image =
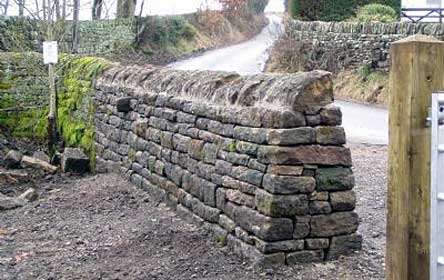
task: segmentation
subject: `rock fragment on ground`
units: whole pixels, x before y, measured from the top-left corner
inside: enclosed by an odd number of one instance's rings
[[[26,168],[26,167],[38,169],[42,170],[49,173],[54,173],[56,172],[58,168],[57,167],[50,164],[45,161],[35,158],[27,156],[23,156],[21,163],[22,166]]]
[[[0,211],[4,211],[11,210],[22,207],[26,204],[25,200],[24,200],[20,198],[9,197],[0,193]]]
[[[32,156],[34,158],[50,163],[50,161],[51,161],[49,156],[44,152],[40,150],[39,151],[35,151]]]
[[[38,199],[38,194],[36,190],[32,188],[30,188],[20,195],[19,198],[27,201],[32,202]]]
[[[28,179],[29,175],[26,173],[12,172],[8,171],[4,171],[0,170],[0,184],[9,183],[15,183]]]
[[[87,172],[88,170],[89,164],[89,160],[88,158],[80,149],[76,148],[65,148],[65,150],[62,156],[61,164],[63,173],[64,172],[70,172],[79,174],[83,174]]]
[[[5,164],[7,168],[13,168],[11,169],[19,168],[23,155],[21,152],[14,150],[10,150],[7,154],[5,158]]]

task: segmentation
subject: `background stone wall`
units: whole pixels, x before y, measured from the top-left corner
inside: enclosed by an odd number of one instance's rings
[[[17,136],[31,136],[35,138],[43,138],[46,133],[46,110],[48,103],[48,90],[47,69],[43,64],[43,60],[41,55],[36,53],[6,53],[0,52],[0,130],[6,127],[12,133]],[[19,108],[30,108],[27,110],[22,110]]]
[[[434,23],[413,23],[407,22],[385,23],[374,22],[370,23],[348,22],[322,22],[318,21],[312,22],[299,21],[289,21],[287,25],[287,35],[290,40],[307,42],[312,45],[314,52],[319,54],[312,57],[318,60],[318,64],[322,65],[324,60],[328,59],[328,54],[335,56],[334,62],[324,68],[329,71],[337,72],[346,68],[366,65],[378,70],[388,70],[390,61],[389,54],[390,44],[395,41],[417,34],[431,35],[441,40],[444,39],[444,24]]]
[[[136,28],[135,19],[117,19],[115,20],[85,21],[81,21],[79,27],[80,36],[79,49],[79,54],[100,54],[104,55],[122,49],[131,47],[135,43],[136,35]],[[28,18],[12,17],[0,17],[0,51],[11,52],[22,52],[27,51],[42,52],[42,43],[46,32],[46,28],[42,22]],[[60,52],[70,52],[72,44],[72,25],[70,21],[67,21],[65,26],[56,26],[55,31],[56,38],[63,38],[59,40]]]
[[[193,217],[211,231],[216,241],[223,245],[227,244],[234,252],[258,262],[292,264],[336,259],[340,256],[361,248],[361,236],[357,234],[358,216],[354,211],[356,199],[353,191],[354,181],[350,151],[345,146],[345,134],[341,124],[342,115],[339,108],[332,106],[333,96],[330,73],[319,71],[289,75],[272,74],[242,77],[233,73],[198,71],[189,72],[164,69],[128,68],[115,67],[105,73],[96,83],[96,150],[97,172],[120,172],[135,184],[159,198],[167,200],[184,215]]]

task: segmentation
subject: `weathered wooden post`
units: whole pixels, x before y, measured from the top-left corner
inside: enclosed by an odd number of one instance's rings
[[[392,66],[390,81],[389,122],[390,122],[388,200],[386,270],[387,280],[429,280],[430,259],[429,255],[430,237],[430,156],[431,152],[430,130],[426,125],[426,120],[431,102],[432,92],[444,90],[444,43],[431,37],[416,35],[392,44],[391,51]]]

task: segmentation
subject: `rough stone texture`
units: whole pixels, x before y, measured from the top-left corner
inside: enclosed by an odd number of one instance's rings
[[[75,173],[82,174],[88,171],[89,165],[89,160],[88,158],[80,149],[76,148],[65,148],[64,152],[62,155],[61,165],[63,173],[64,172],[71,172]]]
[[[26,203],[27,202],[23,199],[19,198],[9,197],[0,193],[0,212],[14,209],[24,206]]]
[[[444,39],[444,24],[436,23],[414,23],[406,21],[402,22],[385,23],[377,22],[325,22],[315,21],[311,22],[294,20],[289,23],[286,33],[291,35],[292,40],[303,41],[307,42],[313,45],[314,50],[321,53],[333,53],[341,56],[346,51],[345,57],[337,60],[325,70],[334,71],[349,67],[369,66],[376,69],[388,71],[390,64],[390,47],[392,43],[415,34],[421,34],[430,35],[442,40]],[[317,65],[322,64],[325,60],[313,62]],[[323,55],[318,57],[325,59]]]
[[[19,168],[23,155],[21,152],[14,150],[10,150],[6,155],[4,161],[7,168]]]
[[[351,211],[355,209],[356,201],[356,196],[354,192],[352,191],[345,191],[341,192],[332,192],[330,195],[330,202],[332,207],[334,211]]]
[[[278,146],[262,146],[258,151],[258,159],[265,163],[289,165],[294,164],[316,164],[332,166],[351,166],[352,163],[349,149],[342,147],[312,145],[310,146],[282,147]]]
[[[114,67],[105,72],[96,83],[97,129],[96,146],[97,162],[102,172],[120,172],[134,184],[150,193],[157,199],[167,200],[169,205],[208,229],[218,244],[227,245],[235,252],[256,262],[288,264],[325,260],[328,251],[332,259],[353,251],[357,244],[339,239],[332,246],[334,237],[355,234],[358,224],[358,217],[353,211],[354,203],[351,191],[354,185],[349,148],[344,147],[345,140],[338,108],[329,105],[333,99],[330,74],[320,71],[287,75],[282,74],[243,76],[231,73],[200,71],[180,71],[168,69],[129,67]],[[118,100],[129,100],[129,111],[125,113],[117,111]],[[315,114],[318,120],[309,120]]]
[[[116,108],[118,112],[123,112],[125,113],[130,111],[131,109],[130,103],[131,99],[132,98],[126,97],[121,97],[123,98],[118,98],[116,101]]]
[[[353,188],[355,183],[354,177],[351,169],[345,168],[321,168],[316,171],[317,191],[334,191],[349,190]]]
[[[336,259],[341,255],[349,254],[354,251],[357,251],[362,249],[362,236],[358,234],[350,234],[352,235],[337,236],[332,238],[331,241],[331,245],[326,257],[328,261],[329,260],[333,260]]]
[[[311,231],[310,235],[313,237],[330,237],[338,235],[348,234],[352,233],[356,231],[359,223],[357,214],[353,212],[339,212],[328,215],[321,215],[313,216],[310,221]]]
[[[303,251],[291,253],[287,255],[287,264],[291,265],[293,264],[302,263],[319,262],[323,260],[324,260],[324,252],[321,250],[317,250],[315,251]]]
[[[304,215],[308,213],[308,200],[306,195],[275,195],[258,189],[256,192],[256,199],[255,204],[260,212],[268,216],[275,217],[280,217],[285,216],[290,217],[296,215]]]

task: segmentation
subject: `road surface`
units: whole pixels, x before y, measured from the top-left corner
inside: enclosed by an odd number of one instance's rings
[[[267,50],[271,47],[279,35],[283,28],[282,19],[279,15],[272,14],[267,15],[270,23],[262,30],[262,32],[249,41],[227,47],[206,52],[200,56],[189,59],[172,64],[171,66],[176,69],[187,70],[198,70],[231,71],[246,75],[247,74],[254,74],[262,72],[268,59],[268,54]]]
[[[268,50],[277,38],[282,29],[282,20],[277,14],[267,14],[270,24],[258,35],[249,41],[239,44],[207,52],[200,56],[192,58],[172,64],[171,67],[184,70],[204,70],[233,71],[243,75],[261,73],[268,58]],[[343,114],[343,126],[346,132],[348,141],[355,143],[380,144],[388,145],[388,113],[386,109],[356,103],[340,101],[335,101],[336,104],[341,107]]]

